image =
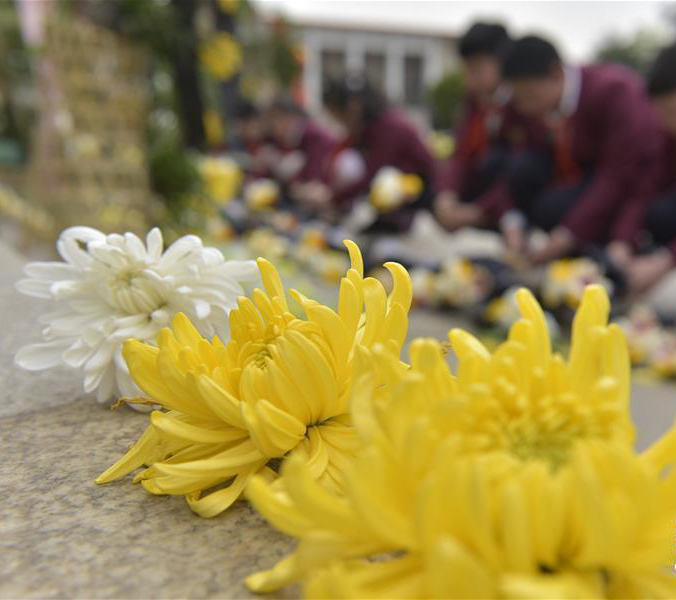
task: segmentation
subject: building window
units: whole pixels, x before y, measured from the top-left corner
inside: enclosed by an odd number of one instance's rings
[[[418,55],[406,55],[404,58],[404,104],[411,106],[418,106],[422,104],[423,100],[423,58]]]
[[[345,52],[341,50],[322,50],[321,55],[321,67],[322,89],[325,89],[328,81],[338,79],[344,76],[346,71],[346,59]]]
[[[380,92],[384,92],[385,70],[385,57],[383,53],[370,52],[366,52],[364,61],[366,78],[373,87]]]

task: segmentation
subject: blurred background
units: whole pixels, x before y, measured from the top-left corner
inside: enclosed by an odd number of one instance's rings
[[[668,2],[349,2],[282,0],[1,0],[0,5],[0,223],[3,236],[25,247],[40,238],[51,240],[62,227],[82,222],[108,230],[130,229],[141,231],[158,222],[170,233],[206,229],[209,218],[209,169],[199,168],[203,157],[236,150],[233,121],[243,98],[261,106],[284,94],[322,122],[332,126],[322,106],[322,92],[330,79],[358,70],[393,103],[405,109],[440,158],[453,151],[452,132],[464,90],[456,49],[457,38],[474,20],[485,19],[503,22],[515,35],[539,31],[557,43],[567,59],[576,62],[616,61],[643,72],[658,47],[672,36],[676,27],[676,5]]]

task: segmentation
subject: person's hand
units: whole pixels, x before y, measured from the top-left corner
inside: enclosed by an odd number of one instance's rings
[[[456,194],[449,192],[443,192],[435,199],[434,206],[434,213],[438,221],[446,230],[451,232],[465,227],[476,226],[481,224],[484,218],[483,211],[477,206],[473,204],[460,202]]]
[[[309,210],[316,212],[321,212],[330,208],[331,202],[331,191],[325,184],[316,181],[300,184],[295,184],[292,188],[292,195],[302,206]]]
[[[440,224],[444,227],[446,222],[451,220],[453,211],[460,203],[459,199],[454,192],[445,191],[438,194],[434,200],[433,207],[433,211],[434,215]]]
[[[527,239],[526,232],[523,226],[514,224],[501,227],[503,238],[505,245],[505,253],[508,261],[516,266],[527,266],[525,259],[527,255],[526,250],[526,245]]]
[[[568,229],[561,227],[556,227],[549,235],[545,244],[542,248],[535,250],[530,253],[530,259],[533,264],[542,264],[564,257],[574,249],[576,244],[575,239]]]
[[[614,241],[607,246],[607,253],[614,265],[623,271],[626,271],[632,261],[632,249],[626,242]]]
[[[654,253],[643,256],[637,256],[630,261],[626,269],[630,289],[637,294],[646,291],[660,281],[675,265],[674,257],[668,250],[664,249]]]
[[[281,158],[280,152],[273,146],[269,144],[266,144],[256,153],[252,156],[250,168],[255,171],[268,172],[273,171],[275,166]]]

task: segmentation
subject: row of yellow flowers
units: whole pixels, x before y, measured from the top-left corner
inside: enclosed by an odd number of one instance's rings
[[[135,400],[163,407],[151,413],[148,429],[126,455],[96,480],[106,483],[144,466],[133,478],[152,494],[183,495],[194,512],[209,518],[222,512],[243,495],[276,527],[299,541],[296,551],[268,571],[252,575],[246,582],[252,590],[264,593],[301,580],[309,597],[669,598],[676,597],[676,581],[670,571],[676,513],[676,429],[672,429],[646,451],[636,454],[630,408],[630,364],[624,335],[617,325],[608,325],[609,300],[600,285],[587,288],[575,318],[569,359],[552,352],[544,313],[528,290],[517,292],[521,318],[493,354],[468,332],[452,330],[448,340],[458,363],[454,371],[448,366],[445,344],[426,338],[411,342],[409,363],[402,359],[412,295],[411,280],[403,266],[387,263],[395,284],[389,296],[377,280],[365,276],[359,248],[348,242],[351,266],[341,281],[336,311],[284,287],[272,263],[258,259],[264,290],[256,290],[230,313],[230,341],[205,340],[183,314],[159,334],[156,347],[132,340],[125,343],[124,356],[134,380],[146,396]],[[294,317],[288,305],[292,300],[302,306],[305,318]]]

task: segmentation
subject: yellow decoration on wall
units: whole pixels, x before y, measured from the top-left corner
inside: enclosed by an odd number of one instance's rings
[[[236,39],[230,33],[220,32],[210,37],[202,46],[200,50],[200,60],[208,72],[215,78],[221,81],[226,81],[233,77],[241,68],[242,64],[242,53],[241,48]]]
[[[231,15],[236,13],[238,9],[239,5],[239,0],[217,0],[217,4],[222,12]]]
[[[206,109],[203,115],[203,122],[205,130],[205,134],[208,145],[212,147],[217,147],[223,143],[224,135],[224,130],[221,118],[217,111],[213,109]]]

